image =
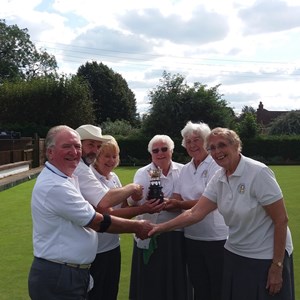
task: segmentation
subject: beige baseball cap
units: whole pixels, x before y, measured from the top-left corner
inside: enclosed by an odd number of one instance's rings
[[[87,140],[87,139],[105,142],[111,140],[111,137],[102,135],[102,132],[101,128],[90,124],[86,124],[79,127],[75,130],[79,133],[81,141],[82,140]]]

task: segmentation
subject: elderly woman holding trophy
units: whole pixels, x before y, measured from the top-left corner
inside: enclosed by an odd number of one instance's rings
[[[153,237],[142,241],[135,236],[132,261],[129,299],[134,300],[178,300],[187,299],[187,283],[186,266],[184,256],[184,238],[182,229],[179,229]],[[159,213],[148,214],[148,213],[137,216],[137,219],[149,220],[153,223],[161,223],[172,219],[178,215],[181,211],[166,211],[162,209],[165,207],[164,197],[171,197],[174,187],[177,183],[183,165],[172,161],[172,156],[174,147],[174,143],[170,137],[166,135],[155,135],[150,141],[148,145],[148,151],[151,155],[152,161],[151,163],[137,170],[133,182],[144,186],[143,199],[139,202],[129,201],[130,205],[150,201],[162,207]]]

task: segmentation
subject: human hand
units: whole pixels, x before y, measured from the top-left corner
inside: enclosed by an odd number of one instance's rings
[[[166,199],[165,202],[165,206],[164,210],[170,211],[171,210],[177,209],[179,208],[179,204],[181,201],[182,200],[172,199]]]
[[[148,236],[149,237],[150,237],[163,231],[162,228],[161,224],[150,224],[152,225],[152,229],[149,231]]]
[[[278,293],[279,293],[282,287],[282,281],[283,283],[282,276],[282,269],[284,268],[274,265],[276,264],[271,263],[271,265],[269,269],[266,288],[267,289],[269,290],[269,294],[273,296]]]
[[[132,200],[137,201],[141,200],[143,197],[143,188],[144,190],[143,186],[138,184],[132,183],[131,186],[132,184],[133,191],[131,195]]]
[[[151,229],[152,229],[153,225],[148,221],[142,220],[138,220],[140,221],[135,221],[137,222],[136,231],[135,233],[137,237],[143,240],[149,238],[148,234]]]
[[[152,199],[144,202],[141,206],[143,207],[144,213],[151,213],[149,214],[157,213],[164,209],[165,205],[165,202],[160,202],[160,199]]]

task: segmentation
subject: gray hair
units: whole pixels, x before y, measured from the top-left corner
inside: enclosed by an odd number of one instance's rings
[[[156,135],[149,141],[148,146],[148,152],[151,153],[152,153],[152,147],[154,143],[161,142],[166,143],[168,147],[172,152],[174,148],[174,143],[172,139],[167,135]]]
[[[45,139],[45,144],[46,154],[47,156],[47,150],[50,148],[54,147],[56,143],[56,138],[57,134],[63,131],[70,131],[76,134],[80,140],[80,137],[77,131],[66,125],[59,125],[53,127],[49,130]]]
[[[207,138],[211,131],[210,127],[205,123],[199,122],[201,123],[193,123],[190,121],[188,121],[184,128],[181,130],[181,134],[183,138],[182,140],[182,144],[181,145],[186,148],[186,138],[192,134],[194,134],[201,138],[203,140],[204,146],[205,148],[206,146],[206,142]]]

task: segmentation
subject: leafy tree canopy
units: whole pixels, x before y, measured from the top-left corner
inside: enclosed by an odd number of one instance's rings
[[[256,116],[251,112],[247,112],[243,114],[243,118],[241,120],[237,125],[237,132],[241,138],[242,139],[248,138],[246,139],[248,139],[256,137],[259,133],[259,127],[256,120]]]
[[[43,137],[46,129],[59,124],[65,124],[75,128],[86,123],[95,123],[93,108],[88,86],[86,82],[75,76],[69,78],[63,77],[59,78],[41,77],[26,81],[12,82],[4,82],[0,87],[0,107],[3,107],[0,111],[0,127],[21,132],[24,134],[24,128],[27,128],[26,135],[37,133]]]
[[[166,134],[172,137],[179,137],[181,129],[185,126],[186,122],[190,120],[193,122],[205,122],[212,128],[217,126],[228,127],[232,127],[235,119],[234,111],[226,105],[227,103],[218,92],[219,85],[209,88],[207,86],[197,82],[191,87],[186,84],[184,76],[178,74],[172,75],[164,71],[159,85],[149,93],[151,107],[148,114],[144,117],[143,124],[143,129],[144,133],[150,136],[157,134]]]
[[[28,79],[34,78],[43,75],[56,74],[57,64],[55,57],[42,50],[38,51],[35,46],[31,41],[27,29],[21,29],[16,25],[7,25],[5,20],[0,20],[0,83],[6,80],[12,81]]]
[[[269,134],[272,135],[300,135],[300,111],[292,111],[280,116],[273,121],[270,126],[269,130]]]
[[[248,139],[258,136],[261,129],[257,122],[257,116],[256,118],[257,113],[256,109],[250,106],[243,106],[241,113],[237,118],[236,130],[240,137],[243,139],[247,138]]]
[[[95,62],[88,62],[84,65],[80,66],[77,72],[77,75],[87,80],[91,89],[97,124],[100,124],[108,120],[114,121],[119,120],[126,120],[132,125],[137,123],[138,117],[136,107],[136,101],[134,93],[129,88],[126,81],[120,74],[116,73],[105,65],[94,61]]]
[[[251,106],[244,105],[246,106],[243,106],[241,113],[238,117],[238,121],[242,121],[248,114],[250,114],[256,117],[257,113],[256,109]]]
[[[124,120],[117,120],[113,122],[109,120],[101,124],[101,127],[103,131],[103,133],[112,135],[116,138],[133,136],[135,137],[139,136],[140,132],[141,131],[137,128],[133,127],[128,121]]]

